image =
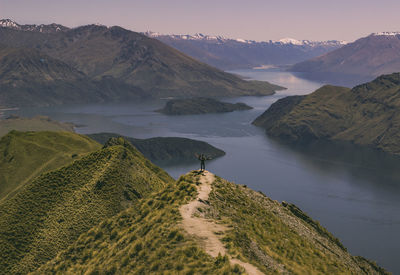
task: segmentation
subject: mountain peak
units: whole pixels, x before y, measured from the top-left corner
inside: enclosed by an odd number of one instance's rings
[[[400,35],[400,32],[379,32],[375,33],[372,33],[371,36],[395,36]]]
[[[59,24],[54,23],[48,24],[39,24],[41,25],[31,24],[21,25],[10,19],[0,19],[0,27],[8,28],[17,30],[28,31],[38,32],[45,33],[52,33],[56,32],[65,31],[69,29],[69,28]]]
[[[303,40],[299,40],[291,38],[285,38],[278,40],[258,41],[239,38],[232,38],[226,37],[222,35],[209,35],[201,33],[195,33],[194,35],[188,34],[162,34],[158,32],[148,31],[141,33],[147,36],[153,38],[161,38],[159,39],[167,38],[175,40],[186,40],[209,41],[213,41],[226,43],[227,42],[233,42],[247,44],[265,44],[263,43],[272,44],[283,44],[281,45],[289,44],[298,46],[302,46],[306,45],[312,47],[324,45],[333,46],[339,46],[347,44],[347,42],[338,40],[318,41]]]
[[[19,29],[20,25],[15,22],[10,19],[0,19],[0,27],[5,27],[10,28]]]
[[[305,45],[313,47],[313,46],[326,45],[345,45],[349,43],[347,41],[339,40],[316,41],[308,40],[299,40],[291,38],[284,38],[277,41],[273,41],[273,42],[283,44],[289,44],[299,46],[303,46]]]
[[[303,45],[306,40],[300,41],[296,39],[290,38],[283,38],[276,42],[279,42],[283,44],[288,44],[299,45]]]

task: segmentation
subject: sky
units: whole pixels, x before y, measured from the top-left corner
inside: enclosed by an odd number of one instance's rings
[[[128,29],[140,32],[149,30],[166,34],[192,34],[199,33],[260,41],[271,40],[277,40],[288,37],[297,39],[322,40],[345,40],[350,42],[374,32],[389,31],[400,31],[400,0],[261,0],[196,0],[90,0],[0,0],[0,18],[9,18],[21,24],[40,24],[57,23],[70,27],[94,23],[99,23],[109,26],[118,25]]]

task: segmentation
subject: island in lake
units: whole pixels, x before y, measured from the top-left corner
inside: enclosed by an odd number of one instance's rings
[[[243,103],[232,103],[222,102],[211,98],[199,97],[195,98],[179,99],[175,99],[169,100],[163,108],[156,111],[169,115],[187,115],[196,114],[215,113],[219,113],[230,112],[240,110],[248,110],[253,108]]]

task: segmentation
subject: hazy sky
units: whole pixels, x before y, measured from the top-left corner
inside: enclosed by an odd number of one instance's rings
[[[119,25],[132,30],[139,31],[151,30],[163,33],[193,34],[198,32],[215,35],[223,35],[234,38],[261,40],[275,40],[287,37],[299,39],[324,40],[335,39],[351,41],[374,32],[387,31],[400,31],[400,0],[248,0],[244,1],[232,0],[144,0],[140,1],[132,0],[6,0],[0,0],[0,18],[9,18],[21,23],[58,23],[71,27],[92,23],[101,23],[108,26]]]

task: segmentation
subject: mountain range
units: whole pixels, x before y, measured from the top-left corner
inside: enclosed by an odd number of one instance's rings
[[[54,24],[47,24],[49,25],[43,24],[38,25],[34,24],[29,24],[21,25],[9,19],[1,19],[0,22],[0,27],[8,28],[17,30],[26,31],[32,31],[44,33],[52,33],[69,30],[68,29],[68,28],[62,25],[53,23]]]
[[[342,47],[315,58],[298,63],[289,68],[290,71],[306,73],[312,78],[328,81],[332,83],[331,79],[338,79],[342,77],[350,80],[349,83],[354,85],[373,80],[374,78],[383,74],[388,74],[400,71],[400,33],[396,32],[383,32],[379,33],[374,33],[368,36],[359,39]]]
[[[367,146],[393,154],[400,155],[400,134],[399,130],[400,116],[400,72],[388,75],[382,75],[371,82],[359,85],[351,89],[343,87],[326,85],[306,96],[291,96],[279,100],[252,123],[265,129],[269,135],[294,142],[311,142],[315,140],[329,140],[350,142],[358,145]]]
[[[52,126],[65,131],[24,132],[12,131],[0,137],[0,274],[285,274],[388,274],[382,267],[362,257],[351,255],[339,239],[294,204],[272,200],[262,193],[228,181],[208,171],[189,171],[176,180],[147,158],[169,157],[173,154],[191,158],[195,147],[220,157],[224,152],[203,142],[179,138],[159,138],[144,140],[120,137],[112,132],[85,136],[70,132],[71,126],[47,121]],[[71,29],[60,25],[21,25],[9,20],[0,20],[0,106],[45,105],[136,100],[148,97],[174,97],[268,95],[283,87],[259,81],[247,81],[200,62],[152,38],[116,26],[88,25]],[[400,155],[399,131],[400,115],[400,73],[377,77],[374,81],[352,88],[325,86],[307,96],[293,96],[278,100],[253,123],[265,128],[270,135],[293,141],[310,141],[320,139],[348,141]],[[311,42],[287,39],[279,42],[264,42],[289,47],[288,52],[297,47],[314,47]],[[252,45],[258,42],[236,40],[244,45]],[[25,121],[7,121],[21,124],[25,128]],[[221,40],[208,37],[205,41]],[[204,41],[200,38],[187,41]]]
[[[143,34],[155,38],[170,46],[175,48],[196,59],[221,69],[226,70],[260,67],[264,65],[284,65],[297,63],[323,54],[343,46],[347,42],[338,40],[322,41],[299,40],[288,38],[282,39],[278,41],[259,41],[228,38],[221,36],[213,36],[201,34],[189,35],[166,35],[148,31]]]
[[[146,97],[215,96],[268,95],[281,88],[266,82],[246,81],[236,76],[219,70],[196,60],[152,38],[117,26],[88,25],[70,29],[56,24],[46,25],[20,25],[9,20],[0,20],[0,40],[2,45],[0,49],[0,105],[7,106],[44,105],[71,103],[132,100]]]

